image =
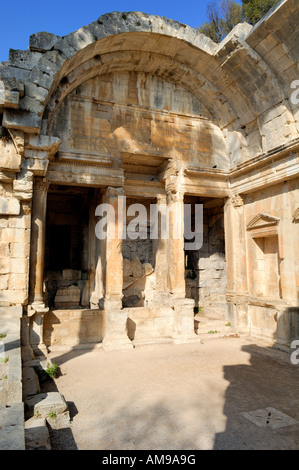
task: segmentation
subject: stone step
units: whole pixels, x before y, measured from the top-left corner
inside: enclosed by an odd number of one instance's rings
[[[40,390],[40,386],[38,377],[36,373],[32,367],[23,367],[22,371],[23,383],[23,397],[24,399],[29,396],[36,395]]]
[[[234,334],[234,330],[227,320],[219,319],[212,318],[201,315],[196,315],[194,319],[195,321],[195,331],[197,335],[203,336],[203,335],[207,338],[228,336]]]
[[[26,419],[30,419],[33,416],[46,419],[52,427],[63,425],[68,425],[70,421],[68,406],[64,398],[60,393],[56,392],[49,392],[47,393],[42,393],[32,396],[26,398],[24,402],[25,404],[25,415]]]
[[[45,418],[33,417],[26,421],[25,422],[25,442],[26,450],[51,450],[49,431],[46,422]]]

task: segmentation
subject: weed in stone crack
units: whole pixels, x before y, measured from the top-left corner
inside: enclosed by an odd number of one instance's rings
[[[55,378],[57,374],[58,370],[58,365],[53,362],[51,366],[51,364],[46,365],[48,366],[46,370],[45,371],[51,378]]]

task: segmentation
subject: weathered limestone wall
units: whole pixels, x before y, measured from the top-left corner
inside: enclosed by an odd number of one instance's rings
[[[289,198],[298,198],[298,187],[293,187],[298,171],[299,100],[293,86],[298,78],[298,1],[283,0],[253,28],[247,24],[240,24],[218,45],[186,25],[167,19],[136,12],[125,13],[115,12],[104,15],[96,21],[62,38],[49,33],[38,33],[31,36],[28,51],[10,50],[9,62],[0,64],[0,78],[6,88],[0,108],[1,130],[0,156],[1,274],[1,305],[27,305],[30,293],[29,312],[36,312],[37,330],[41,331],[42,317],[46,310],[43,301],[44,243],[48,184],[86,186],[101,189],[103,198],[117,206],[117,194],[141,195],[158,199],[166,194],[170,205],[177,201],[182,205],[184,194],[202,197],[226,198],[224,214],[226,239],[227,291],[230,317],[255,334],[274,336],[276,313],[290,309],[286,324],[279,322],[277,335],[285,342],[291,335],[290,330],[297,321],[293,310],[297,304],[298,256],[293,244],[298,234],[297,209]],[[113,310],[109,311],[109,345],[121,322],[124,340],[126,315],[122,310],[123,266],[119,239],[99,246],[94,240],[89,259],[91,304],[97,306],[101,297]],[[170,240],[167,248],[155,244],[153,250],[159,262],[154,267],[157,282],[152,285],[164,292],[168,289],[177,303],[173,305],[177,333],[184,322],[184,311],[193,305],[184,298],[184,262],[183,241]],[[200,282],[216,284],[215,275],[224,269],[209,265],[202,273]],[[92,219],[88,227],[90,242],[94,227]],[[272,186],[282,189],[270,197]],[[263,220],[266,232],[257,233]],[[205,261],[215,254],[205,250]],[[30,292],[28,287],[29,253],[30,257]],[[256,277],[265,281],[261,290]],[[289,212],[291,205],[294,211],[292,223]],[[276,275],[271,281],[267,280],[271,271]]]
[[[223,200],[215,199],[208,202],[199,200],[198,203],[203,203],[203,245],[198,251],[186,252],[186,297],[195,299],[195,307],[201,307],[202,311],[207,315],[226,316],[226,304],[225,297],[227,281],[224,235],[224,227]],[[188,197],[185,201],[188,202]]]
[[[127,236],[122,245],[123,258],[133,261],[137,257],[141,263],[150,263],[154,265],[153,241],[150,237],[150,205],[155,203],[154,199],[137,198],[135,199],[127,197],[126,200],[126,211],[130,210],[133,214],[127,216],[126,225],[126,232]],[[140,204],[146,209],[146,220],[143,219],[142,215],[137,212],[133,211],[133,204]],[[140,235],[137,239],[133,239],[136,235],[132,232],[134,232],[135,225],[130,227],[130,222],[134,221],[137,217],[141,224],[136,227]]]
[[[245,201],[245,216],[247,225],[258,214],[263,213],[278,218],[277,233],[275,246],[269,246],[269,252],[276,252],[279,266],[280,278],[280,287],[279,291],[274,289],[276,296],[287,301],[294,302],[298,301],[298,291],[299,287],[298,280],[298,222],[296,219],[296,212],[299,206],[299,184],[297,178],[283,183],[246,196]],[[249,230],[247,230],[247,239],[248,259],[250,263],[253,258],[253,247],[254,243],[251,238]],[[249,264],[249,288],[251,293],[254,287],[253,266]],[[271,289],[268,295],[271,298]]]
[[[204,225],[207,230],[202,249],[199,252],[199,259],[198,263],[199,275],[199,306],[203,306],[203,310],[206,315],[213,314],[226,316],[226,308],[225,295],[227,284],[226,265],[224,239],[224,228],[223,203],[211,209],[204,209]]]
[[[44,344],[50,348],[60,348],[93,347],[102,342],[105,337],[109,320],[107,312],[103,310],[82,310],[78,309],[74,310],[69,309],[67,310],[51,310],[45,314],[44,320],[43,337]],[[169,306],[150,308],[145,307],[135,308],[123,308],[122,313],[125,320],[125,330],[128,340],[134,341],[134,344],[139,343],[145,344],[159,342],[172,342],[177,341],[177,333],[183,333],[183,338],[186,330],[184,323],[187,319],[180,313],[181,323],[176,317],[176,312]],[[185,302],[187,307],[188,301]],[[115,315],[119,315],[118,311]]]
[[[127,236],[122,245],[123,263],[123,307],[139,307],[147,305],[148,300],[152,299],[157,288],[155,269],[156,263],[155,248],[155,242],[150,236],[151,221],[150,220],[150,206],[155,203],[155,199],[148,199],[144,198],[140,199],[126,198],[126,206],[128,213],[126,223],[126,232]],[[135,214],[134,204],[142,204],[145,212],[144,216],[137,211],[137,206],[135,206],[137,212]],[[137,239],[135,234],[136,217],[138,217],[139,223],[136,228],[139,234]],[[134,226],[129,225],[134,220]]]
[[[248,295],[236,296],[230,305],[230,313],[233,304],[235,320],[240,329],[248,332],[253,336],[265,339],[280,345],[290,345],[293,339],[297,338],[299,333],[298,314],[299,287],[298,280],[298,222],[299,190],[298,180],[291,180],[247,195],[244,199],[244,214],[246,226],[245,240],[246,246],[248,280],[247,278]]]
[[[65,310],[55,310],[55,309],[48,312],[44,318],[44,334],[43,339],[46,346],[65,346],[74,347],[81,344],[98,343],[102,341],[105,335],[105,312],[100,310],[82,310],[78,309],[74,310],[69,309]]]
[[[59,155],[65,158],[84,153],[89,155],[95,154],[100,150],[101,155],[122,159],[123,153],[158,156],[183,160],[186,165],[214,167],[229,169],[229,161],[223,135],[219,128],[209,119],[205,119],[208,114],[197,99],[187,91],[173,83],[161,79],[150,74],[117,72],[92,79],[81,85],[68,96],[58,110],[51,124],[50,132],[62,140]]]
[[[219,46],[187,26],[174,21],[135,12],[127,13],[114,12],[103,16],[96,21],[63,38],[47,33],[38,33],[30,37],[29,51],[11,50],[8,64],[1,64],[1,76],[7,85],[4,122],[8,128],[26,127],[21,123],[27,119],[27,129],[31,132],[39,132],[44,107],[48,100],[48,92],[57,89],[49,105],[50,111],[63,100],[68,93],[93,75],[102,75],[121,70],[127,71],[136,69],[170,79],[191,92],[217,120],[226,137],[231,159],[234,163],[239,163],[282,142],[290,141],[299,129],[294,126],[298,118],[298,104],[290,101],[291,82],[297,78],[296,27],[298,23],[298,13],[295,0],[284,0],[254,28],[247,24],[238,25]],[[274,136],[269,126],[269,113],[281,123]],[[24,111],[18,114],[9,111],[18,108]],[[47,132],[47,124],[44,120],[44,131]],[[25,90],[22,80],[26,82]]]
[[[89,305],[89,298],[86,304],[84,293],[84,289],[87,283],[89,273],[88,254],[89,250],[88,229],[89,201],[88,190],[81,189],[63,188],[50,188],[47,204],[47,222],[45,248],[45,286],[48,298],[47,301],[49,306],[62,307],[64,303],[65,308],[83,305]],[[72,294],[65,289],[73,286]],[[72,298],[67,299],[66,297],[72,295]]]
[[[26,305],[28,298],[28,286],[30,243],[31,209],[31,205],[33,178],[32,173],[21,170],[21,159],[9,134],[0,127],[2,134],[0,141],[0,164],[2,171],[0,171],[0,214],[1,218],[0,223],[0,272],[1,276],[0,281],[0,306],[21,305]]]

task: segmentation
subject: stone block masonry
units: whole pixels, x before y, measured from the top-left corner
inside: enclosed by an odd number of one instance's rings
[[[298,225],[296,216],[299,206],[298,192],[299,104],[294,96],[298,70],[297,26],[298,7],[293,0],[282,0],[258,25],[238,24],[219,45],[180,22],[140,12],[112,12],[63,37],[45,32],[32,34],[27,51],[10,49],[8,62],[0,64],[0,79],[6,89],[0,107],[0,307],[20,307],[28,327],[27,342],[44,352],[51,340],[61,342],[66,332],[70,332],[76,343],[101,340],[106,347],[132,347],[127,324],[129,319],[140,327],[136,337],[148,334],[160,339],[168,331],[164,313],[168,312],[176,341],[192,339],[194,326],[190,320],[194,306],[204,308],[206,314],[224,317],[241,330],[288,345],[294,335],[298,303]],[[120,214],[119,196],[125,196],[130,203],[163,204],[170,208],[177,204],[181,212],[188,198],[201,201],[204,207],[203,245],[196,253],[186,253],[183,237],[163,239],[161,230],[158,240],[96,239],[95,231],[99,218],[94,209],[103,202],[110,204]],[[47,318],[57,309],[64,309],[64,320],[50,331]],[[143,229],[148,233],[151,227],[148,219]],[[105,336],[101,328],[105,321]]]

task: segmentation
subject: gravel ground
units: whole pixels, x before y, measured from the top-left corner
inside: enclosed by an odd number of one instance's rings
[[[70,427],[62,430],[51,431],[52,449],[107,450],[160,450],[223,449],[299,449],[299,396],[298,391],[299,366],[292,365],[288,354],[260,346],[244,338],[216,338],[203,342],[178,345],[170,344],[161,344],[139,347],[133,350],[108,352],[101,349],[51,352],[50,358],[60,366],[61,374],[52,385],[52,390],[57,389],[65,398],[68,403],[72,419]],[[290,425],[275,426],[274,413],[269,419],[265,412],[268,406],[298,421]],[[249,413],[257,410],[264,410],[266,415],[258,425],[245,417],[242,413]]]

